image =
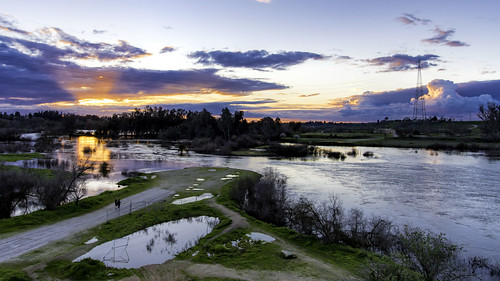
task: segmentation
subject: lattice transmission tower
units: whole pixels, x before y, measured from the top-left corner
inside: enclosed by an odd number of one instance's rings
[[[421,68],[422,70],[421,61],[422,60],[418,60],[418,64],[417,68],[418,72],[417,77],[417,82],[414,100],[413,115],[413,120],[425,120],[426,118],[425,100],[424,95],[423,96],[424,91],[422,83]]]

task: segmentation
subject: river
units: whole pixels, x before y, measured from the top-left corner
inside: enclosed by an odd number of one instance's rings
[[[343,162],[320,157],[312,157],[293,159],[285,159],[266,157],[229,157],[197,154],[192,152],[185,156],[180,156],[175,149],[161,146],[157,141],[147,141],[127,140],[107,142],[91,137],[80,137],[70,141],[52,156],[61,159],[68,159],[72,154],[80,158],[89,156],[94,161],[108,161],[113,168],[109,178],[92,179],[88,185],[89,195],[97,194],[105,190],[116,189],[116,181],[123,179],[122,170],[136,170],[146,172],[178,169],[197,166],[221,166],[251,170],[261,172],[264,168],[271,167],[288,177],[288,185],[293,196],[297,197],[303,195],[316,201],[324,200],[333,193],[339,196],[346,209],[357,207],[363,210],[367,216],[374,215],[386,217],[400,225],[408,224],[438,233],[442,232],[453,242],[461,246],[471,255],[478,255],[495,259],[500,261],[500,160],[491,159],[478,152],[449,153],[420,149],[412,149],[357,147],[360,153],[357,157],[349,157]],[[328,149],[347,152],[352,149],[345,147],[328,147]],[[374,153],[374,157],[365,157],[361,155],[368,150]],[[88,154],[83,153],[84,147],[90,147],[93,152]]]

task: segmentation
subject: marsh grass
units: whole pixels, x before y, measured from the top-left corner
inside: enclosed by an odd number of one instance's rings
[[[46,158],[46,156],[40,153],[11,153],[7,154],[0,154],[0,162],[14,162],[18,161],[23,160],[37,159]]]

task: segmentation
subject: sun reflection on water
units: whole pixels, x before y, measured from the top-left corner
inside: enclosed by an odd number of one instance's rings
[[[106,146],[104,140],[99,140],[98,138],[91,136],[80,136],[77,140],[76,146],[77,152],[77,156],[78,160],[84,160],[88,158],[90,161],[97,162],[106,162],[110,160],[110,150]]]

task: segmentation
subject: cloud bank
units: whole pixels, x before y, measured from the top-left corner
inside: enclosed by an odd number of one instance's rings
[[[480,105],[489,102],[493,102],[500,103],[500,80],[462,83],[457,84],[448,80],[435,79],[427,84],[427,86],[424,90],[424,94],[427,116],[434,116],[468,120],[471,116],[476,119],[476,114]],[[411,117],[413,107],[412,100],[415,94],[415,88],[409,88],[383,92],[366,92],[362,94],[331,100],[330,105],[335,113],[330,113],[331,118],[337,118],[337,120],[354,121],[373,121],[382,119],[386,117],[393,119],[402,119],[405,117]]]
[[[372,65],[377,66],[381,66],[385,68],[382,72],[391,72],[412,70],[417,68],[419,60],[421,62],[421,66],[423,69],[428,68],[432,66],[436,66],[435,61],[438,61],[439,57],[438,55],[429,54],[416,56],[412,56],[403,54],[395,54],[395,55],[365,60],[367,62]]]
[[[302,63],[309,59],[320,60],[327,58],[324,55],[307,52],[283,52],[271,54],[264,50],[253,50],[245,52],[211,51],[212,52],[198,51],[190,54],[189,57],[197,60],[196,62],[203,65],[219,65],[225,67],[260,69],[264,69],[268,68],[278,70],[284,70],[291,66]]]
[[[45,28],[32,33],[15,28],[9,21],[1,20],[0,25],[0,99],[0,106],[2,110],[23,108],[35,110],[41,106],[49,106],[54,103],[72,105],[83,99],[91,99],[141,97],[141,95],[160,96],[191,94],[203,95],[208,94],[227,95],[235,97],[250,94],[257,91],[283,89],[288,87],[279,84],[257,80],[239,78],[230,78],[219,75],[217,69],[166,70],[162,71],[158,70],[138,69],[127,67],[125,63],[148,55],[147,51],[121,40],[117,44],[89,42],[71,35],[58,28]],[[84,63],[88,60],[115,64],[114,66],[96,67],[89,67]]]

